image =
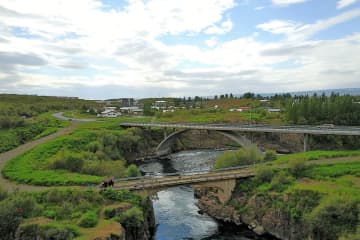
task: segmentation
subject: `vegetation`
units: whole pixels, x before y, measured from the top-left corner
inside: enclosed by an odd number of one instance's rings
[[[356,97],[350,96],[342,96],[333,94],[329,97],[323,95],[319,96],[315,95],[311,97],[307,96],[298,97],[294,98],[290,98],[287,103],[287,114],[289,121],[295,124],[317,124],[330,123],[338,125],[360,125],[360,104],[356,104]]]
[[[259,163],[262,159],[258,152],[257,152],[255,148],[241,148],[241,149],[234,151],[228,151],[224,153],[224,154],[217,157],[213,168],[216,169],[234,167],[238,166],[254,164]]]
[[[55,132],[60,128],[70,124],[66,121],[60,121],[51,116],[51,111],[62,111],[68,109],[85,109],[92,108],[96,106],[94,102],[77,99],[64,98],[58,97],[48,97],[23,95],[0,94],[0,153],[12,149],[28,141],[48,135]]]
[[[4,176],[15,181],[39,185],[70,185],[79,184],[83,185],[92,184],[98,184],[105,177],[124,177],[128,175],[137,176],[139,171],[131,165],[127,171],[126,167],[127,159],[133,158],[138,153],[147,149],[152,143],[158,134],[144,134],[141,129],[132,128],[123,130],[114,122],[101,122],[80,125],[73,133],[59,137],[35,148],[7,162],[3,170]]]
[[[99,221],[104,221],[98,213],[103,207],[120,205],[129,206],[127,210],[122,214],[115,214],[109,224],[120,218],[128,224],[134,224],[144,219],[143,212],[142,197],[129,192],[109,190],[102,194],[91,190],[58,189],[48,190],[48,191],[27,193],[21,192],[7,193],[6,197],[0,201],[0,229],[1,239],[8,240],[15,239],[16,232],[24,239],[73,239],[81,236],[87,232],[86,228],[97,228]],[[128,196],[126,197],[119,198],[107,197],[111,195],[122,196]]]
[[[278,216],[290,216],[292,225],[302,226],[303,229],[297,233],[301,239],[305,239],[311,236],[315,239],[356,239],[360,237],[360,233],[358,228],[360,212],[360,162],[356,160],[348,162],[334,162],[305,165],[306,158],[297,158],[291,161],[291,155],[285,160],[289,162],[289,168],[278,168],[278,165],[266,166],[258,167],[256,171],[257,175],[255,178],[238,181],[233,198],[228,203],[232,205],[244,216],[258,211],[262,213],[275,210],[282,213]],[[330,156],[334,153],[337,157],[341,152],[315,152],[307,154],[308,157]],[[250,199],[258,199],[255,201],[261,201],[260,209],[246,208],[246,201],[253,201]],[[345,151],[340,155],[348,154],[351,156],[354,152]],[[303,157],[307,155],[300,155]]]
[[[280,156],[278,156],[274,163],[280,164],[289,162],[296,159],[302,159],[311,161],[312,160],[326,159],[330,158],[349,157],[355,157],[360,156],[360,150],[339,150],[335,151],[312,151],[296,153],[292,154],[288,154]]]

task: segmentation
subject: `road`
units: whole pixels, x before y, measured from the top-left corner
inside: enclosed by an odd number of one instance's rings
[[[90,122],[97,121],[97,119],[93,118],[85,118],[81,119],[75,118],[71,118],[63,116],[63,112],[59,112],[52,114],[52,116],[61,120],[70,120],[74,122]]]
[[[209,124],[187,123],[120,123],[120,126],[127,127],[152,127],[184,129],[190,129],[222,131],[229,131],[252,132],[260,132],[283,133],[295,133],[302,134],[325,135],[339,135],[360,136],[360,126],[337,126],[331,127],[302,125],[286,126],[262,125],[251,125],[229,124]]]

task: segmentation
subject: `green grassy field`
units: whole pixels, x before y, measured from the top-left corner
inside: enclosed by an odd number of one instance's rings
[[[360,150],[340,150],[338,151],[311,151],[298,153],[282,155],[283,156],[278,156],[277,159],[272,163],[280,164],[284,163],[288,163],[289,161],[297,159],[312,160],[327,159],[332,158],[347,157],[360,156]]]
[[[26,125],[22,127],[13,128],[0,130],[0,153],[7,151],[16,147],[24,143],[29,141],[38,139],[51,134],[62,128],[67,126],[71,123],[68,121],[60,120],[55,118],[50,114],[53,114],[49,112],[47,113],[43,113],[32,119],[26,119]]]

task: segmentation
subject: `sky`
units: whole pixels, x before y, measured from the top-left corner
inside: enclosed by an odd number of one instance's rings
[[[0,0],[0,93],[35,94],[40,95],[73,96],[88,99],[103,99],[123,97],[163,97],[208,96],[226,93],[240,94],[249,91],[259,93],[286,92],[341,88],[360,88],[360,0],[75,0]]]

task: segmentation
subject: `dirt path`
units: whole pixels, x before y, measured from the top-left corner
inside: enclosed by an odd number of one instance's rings
[[[26,143],[16,148],[6,152],[0,154],[0,169],[1,171],[6,162],[27,151],[34,147],[39,145],[47,141],[68,133],[73,131],[78,123],[74,122],[72,122],[70,126],[61,129],[55,133],[52,134],[31,142]],[[21,191],[25,191],[38,190],[46,189],[49,187],[41,186],[37,186],[21,184],[17,184],[13,182],[6,179],[0,173],[0,184],[3,189],[6,189],[10,191],[13,191],[17,189]]]

